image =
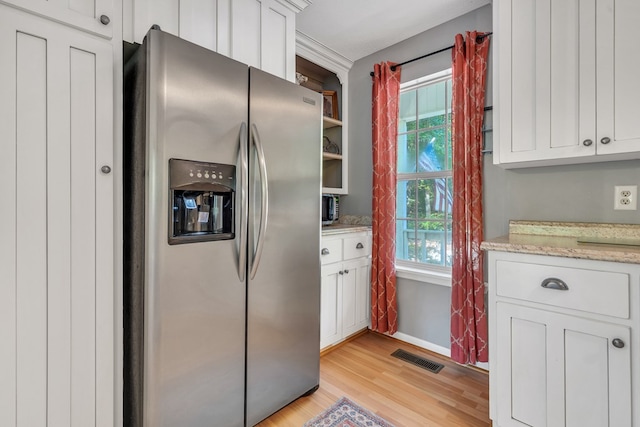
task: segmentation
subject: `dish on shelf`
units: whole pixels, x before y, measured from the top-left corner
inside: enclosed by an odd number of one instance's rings
[[[323,151],[327,153],[336,154],[340,154],[340,149],[338,145],[330,140],[327,136],[323,136]]]

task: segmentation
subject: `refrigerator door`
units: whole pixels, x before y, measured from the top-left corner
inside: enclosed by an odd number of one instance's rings
[[[242,164],[240,154],[248,108],[248,68],[244,65],[166,33],[152,30],[147,36],[147,138],[146,224],[144,396],[144,426],[216,426],[244,426],[245,316],[245,295],[244,268],[239,252],[246,234],[241,225],[243,183],[239,182],[235,215],[236,239],[168,245],[170,208],[168,167],[169,158],[236,165],[238,182],[242,180]]]
[[[321,162],[321,95],[256,69],[250,68],[250,170],[249,265],[247,295],[247,425],[252,426],[318,385],[319,381],[320,238]]]

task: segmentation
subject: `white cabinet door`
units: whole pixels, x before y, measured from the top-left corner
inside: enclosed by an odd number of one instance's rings
[[[368,326],[369,310],[368,311],[369,291],[369,282],[371,261],[370,258],[361,258],[343,263],[342,288],[342,316],[343,336],[348,336]]]
[[[125,18],[124,27],[124,40],[142,43],[144,37],[152,25],[158,25],[162,30],[209,49],[225,55],[229,55],[229,28],[227,23],[232,1],[230,0],[124,0],[125,8],[129,12],[125,14]]]
[[[502,0],[496,4],[499,30],[497,40],[497,70],[499,113],[497,133],[499,138],[498,157],[501,163],[528,162],[595,155],[595,141],[596,101],[595,36],[595,0]]]
[[[497,353],[492,368],[496,376],[498,425],[502,427],[515,426],[532,426],[631,427],[631,364],[630,331],[628,327],[585,319],[507,303],[497,302],[496,314]],[[621,349],[613,345],[614,338],[625,344]]]
[[[211,50],[293,82],[295,78],[295,12],[274,0],[125,0],[125,10],[130,10],[133,15],[132,23],[125,19],[125,40],[132,39],[139,44],[152,25],[158,25],[163,30]]]
[[[640,104],[636,101],[640,95],[640,83],[635,72],[640,66],[640,51],[633,45],[636,23],[640,14],[640,2],[632,0],[501,0],[494,4],[497,24],[495,76],[497,95],[496,155],[493,162],[514,166],[529,166],[640,158]]]
[[[113,173],[101,173],[101,166],[113,167],[113,53],[111,44],[67,27],[6,6],[0,6],[0,188],[4,203],[0,213],[0,268],[2,276],[0,291],[0,420],[2,426],[114,426],[115,344],[114,340]]]
[[[230,56],[239,61],[260,69],[290,81],[295,81],[295,13],[275,0],[234,0],[229,23],[231,30],[231,45]]]
[[[342,265],[339,263],[322,266],[321,275],[321,298],[320,331],[320,349],[339,341],[342,337],[342,299],[340,294],[342,282]]]
[[[614,154],[640,151],[640,102],[640,81],[637,70],[640,69],[640,51],[635,43],[637,23],[640,18],[640,2],[636,0],[599,0],[597,10],[598,24],[597,33],[598,55],[597,65],[598,79],[598,108],[597,125],[598,129],[597,140],[599,154]],[[604,144],[605,138],[609,139],[610,143]]]
[[[100,35],[109,38],[113,35],[113,25],[112,20],[121,18],[114,15],[114,0],[69,0],[65,1],[57,0],[2,0],[2,3],[7,3],[19,8],[30,11],[34,13],[69,25],[74,27],[92,32]]]

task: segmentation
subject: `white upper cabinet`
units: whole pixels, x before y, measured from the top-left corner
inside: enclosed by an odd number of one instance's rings
[[[161,29],[209,49],[291,81],[295,81],[295,15],[310,3],[305,0],[294,1],[290,0],[124,0],[124,40],[140,43],[151,26],[159,25]]]
[[[102,36],[107,38],[111,38],[113,34],[113,25],[111,21],[115,18],[114,13],[114,0],[2,0],[0,3],[5,3],[24,10],[34,13],[79,29],[85,30]]]
[[[494,162],[505,167],[518,167],[640,158],[640,104],[634,101],[640,96],[640,82],[633,74],[640,64],[640,51],[632,46],[634,23],[640,16],[640,3],[636,0],[502,0],[494,2],[496,38],[494,77],[497,103],[496,147],[494,147]]]

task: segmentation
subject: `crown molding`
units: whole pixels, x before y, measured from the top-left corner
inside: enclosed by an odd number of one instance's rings
[[[312,4],[312,0],[275,0],[279,3],[288,8],[292,10],[296,13],[298,13],[305,9],[307,7]]]
[[[337,74],[341,79],[346,76],[353,65],[353,61],[345,57],[332,49],[296,29],[296,53],[305,58]]]

